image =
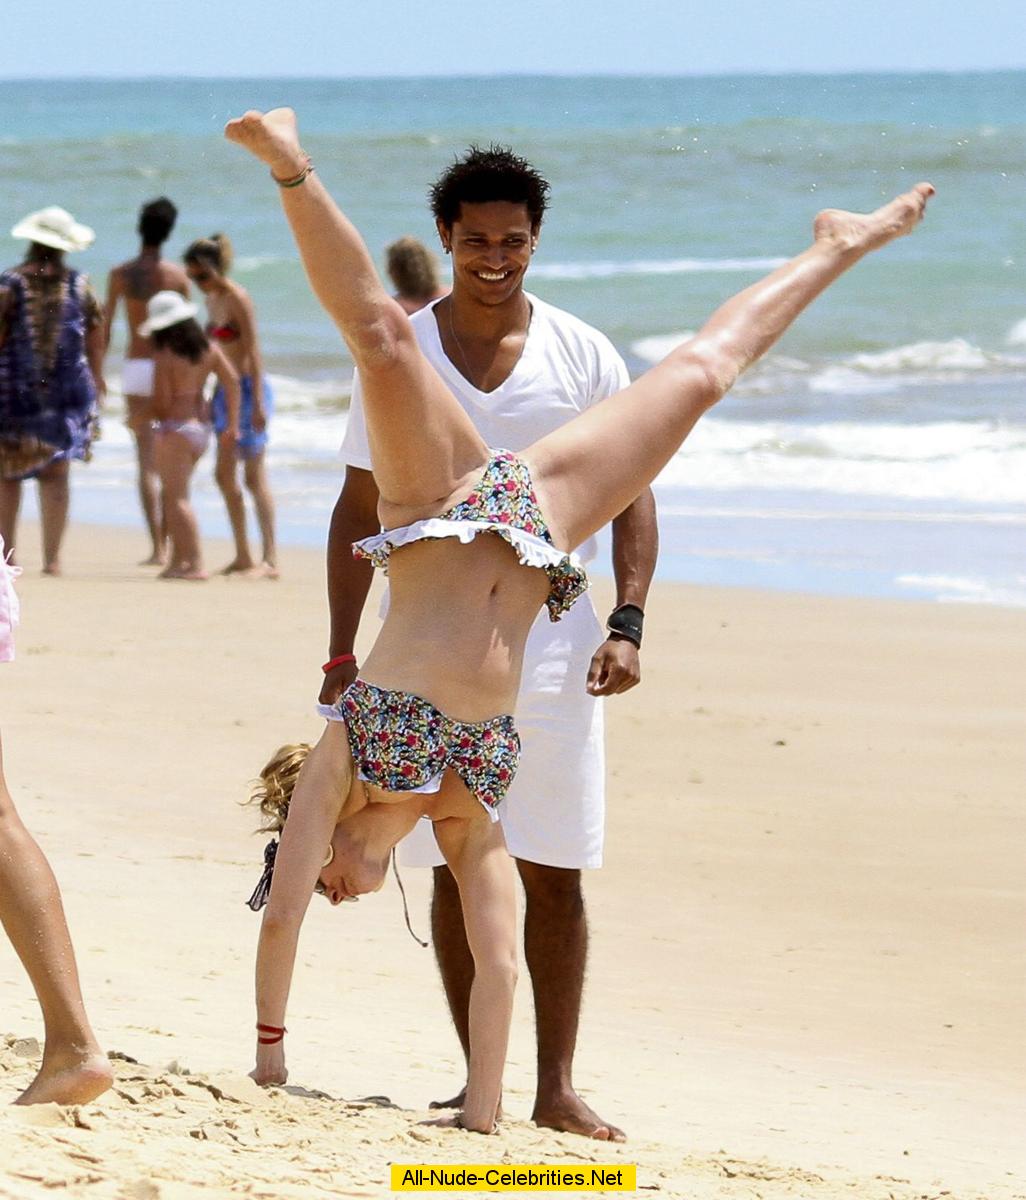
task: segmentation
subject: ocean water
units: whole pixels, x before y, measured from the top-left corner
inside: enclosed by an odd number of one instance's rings
[[[866,262],[829,292],[700,425],[657,482],[662,532],[661,577],[847,594],[922,597],[948,601],[1026,605],[1026,203],[1026,73],[679,78],[482,78],[379,81],[0,82],[0,224],[56,202],[98,230],[96,245],[75,259],[102,288],[108,266],[133,252],[137,206],[167,192],[182,210],[171,253],[196,236],[224,229],[236,244],[236,277],[252,292],[278,401],[271,462],[286,541],[321,543],[341,475],[336,451],[344,429],[352,363],[308,290],[266,174],[220,135],[224,120],[246,108],[288,103],[296,108],[319,171],[377,253],[400,233],[434,238],[424,195],[432,179],[468,144],[501,140],[530,158],[552,180],[552,204],[529,280],[533,291],[604,329],[638,374],[688,335],[719,302],[804,245],[812,216],[822,206],[869,208],[924,177],[939,188],[926,223],[915,235]],[[94,461],[75,472],[74,512],[82,519],[134,522],[131,447],[119,422],[116,389]],[[204,529],[222,534],[227,526],[203,463],[195,493]]]

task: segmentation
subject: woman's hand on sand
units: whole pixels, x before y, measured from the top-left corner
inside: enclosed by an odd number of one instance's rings
[[[285,1055],[282,1041],[267,1045],[258,1043],[256,1051],[256,1065],[249,1075],[256,1083],[262,1086],[284,1085],[289,1075],[285,1065]]]
[[[289,108],[277,108],[264,113],[254,110],[247,111],[242,117],[232,119],[225,126],[225,136],[243,147],[270,167],[274,175],[280,178],[289,179],[301,173],[309,160],[300,146],[295,112]]]
[[[263,1067],[259,1064],[250,1071],[250,1079],[261,1087],[280,1087],[288,1082],[288,1073],[283,1062],[280,1070]]]

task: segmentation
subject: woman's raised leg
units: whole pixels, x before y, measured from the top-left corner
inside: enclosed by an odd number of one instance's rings
[[[933,188],[924,182],[869,215],[826,210],[815,219],[813,244],[803,253],[722,305],[696,335],[628,387],[534,444],[523,455],[531,467],[539,503],[547,516],[556,544],[571,549],[624,510],[670,460],[702,414],[728,391],[739,375],[773,345],[797,317],[827,287],[866,254],[911,231],[921,218]]]
[[[338,208],[316,175],[308,175],[300,185],[280,188],[281,199],[314,293],[340,330],[359,369],[374,473],[383,503],[398,522],[437,511],[479,471],[488,458],[487,447],[470,420],[420,351],[407,316],[386,290],[360,234]],[[310,162],[299,143],[294,112],[277,108],[266,114],[251,111],[227,124],[225,134],[269,166],[277,179],[299,178]]]

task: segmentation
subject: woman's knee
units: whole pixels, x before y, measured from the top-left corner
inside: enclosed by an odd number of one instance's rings
[[[701,344],[697,339],[673,351],[662,364],[677,374],[676,385],[694,403],[706,410],[713,407],[732,387],[739,373],[735,357],[718,345]]]

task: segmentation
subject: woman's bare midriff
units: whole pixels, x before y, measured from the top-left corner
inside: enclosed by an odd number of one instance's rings
[[[393,551],[389,563],[390,588],[389,611],[372,651],[361,666],[360,677],[370,684],[420,695],[453,719],[475,722],[514,711],[527,635],[547,596],[550,581],[543,570],[521,566],[512,548],[497,535],[481,534],[466,545],[453,538],[420,541]]]

